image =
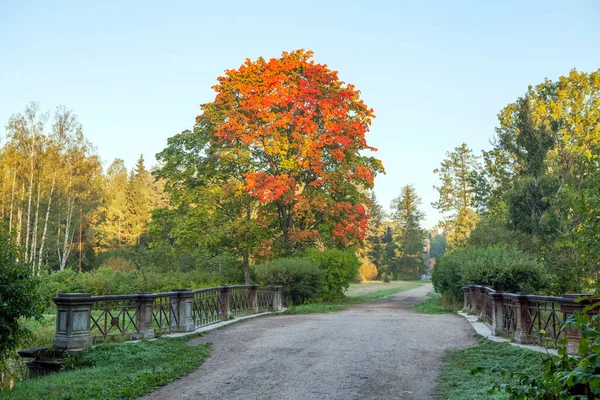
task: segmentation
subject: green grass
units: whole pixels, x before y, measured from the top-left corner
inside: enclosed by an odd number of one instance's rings
[[[485,399],[500,400],[508,399],[508,395],[504,393],[495,393],[489,396],[488,392],[494,384],[511,383],[516,383],[515,379],[496,373],[487,372],[472,375],[471,370],[480,367],[487,369],[494,367],[500,367],[515,372],[527,372],[535,375],[541,371],[543,361],[548,355],[516,347],[506,343],[497,343],[481,338],[477,346],[449,353],[445,357],[445,366],[441,375],[437,390],[441,400],[476,400]]]
[[[78,356],[67,361],[68,368],[60,373],[34,379],[30,379],[17,384],[12,392],[0,392],[0,399],[42,399],[46,400],[61,399],[131,399],[150,392],[160,386],[191,372],[198,367],[210,352],[210,344],[198,345],[187,345],[189,338],[162,338],[152,341],[102,344],[85,350]]]
[[[20,323],[31,332],[31,336],[27,338],[23,344],[22,348],[43,347],[49,347],[55,335],[56,315],[54,314],[44,314],[40,320],[30,319],[24,320]]]
[[[408,282],[404,284],[385,289],[347,296],[338,300],[329,302],[320,302],[295,306],[291,306],[284,312],[287,314],[305,314],[331,312],[340,311],[352,305],[374,300],[385,298],[404,291],[422,286],[422,283],[416,282]]]
[[[420,313],[429,314],[436,314],[453,313],[455,310],[451,307],[441,304],[442,296],[438,293],[434,292],[430,292],[428,295],[430,298],[424,301],[413,306],[412,309]]]

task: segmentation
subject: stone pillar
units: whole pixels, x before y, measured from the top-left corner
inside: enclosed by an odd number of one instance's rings
[[[260,285],[251,285],[248,289],[248,313],[250,314],[254,314],[258,313],[258,305],[257,290],[259,286]]]
[[[92,345],[93,340],[90,334],[91,314],[91,309],[93,302],[90,294],[61,293],[53,299],[57,307],[56,328],[56,333],[52,343],[55,348],[63,350],[79,350]]]
[[[138,297],[136,319],[137,332],[133,335],[133,339],[137,340],[146,339],[153,339],[155,336],[155,332],[153,326],[153,311],[155,296],[151,294],[139,294]]]
[[[230,319],[231,315],[230,306],[230,296],[231,288],[227,286],[223,286],[220,290],[220,301],[221,305],[220,316],[221,320],[225,321]]]
[[[504,327],[503,327],[504,297],[502,293],[495,292],[490,294],[492,301],[492,322],[491,331],[492,335],[497,336],[501,336],[505,334]]]
[[[172,294],[169,299],[169,317],[170,315],[169,333],[173,333],[178,331],[179,319],[179,293],[180,289],[176,289],[171,292]]]
[[[485,288],[486,287],[480,286],[478,288],[479,293],[478,298],[480,299],[479,306],[480,310],[479,311],[479,319],[483,319],[485,315],[485,297],[487,296],[487,292]]]
[[[463,295],[464,299],[463,312],[469,313],[470,311],[469,301],[470,299],[470,287],[468,286],[464,286],[463,289]]]
[[[283,286],[277,285],[268,285],[268,288],[272,296],[270,296],[272,300],[271,301],[269,305],[269,311],[274,312],[281,311],[282,309],[282,290]]]
[[[471,302],[470,312],[471,314],[475,314],[477,311],[477,298],[478,292],[476,286],[470,286],[470,290]]]
[[[584,301],[579,303],[575,302],[575,299],[588,295],[580,294],[567,294],[567,295],[562,296],[570,300],[564,303],[561,303],[561,311],[565,320],[576,312],[582,312],[583,308],[590,302]],[[567,353],[573,355],[579,353],[579,346],[582,335],[581,329],[575,328],[566,328],[565,335],[567,339]]]
[[[193,307],[194,295],[192,289],[186,289],[178,292],[178,308],[179,314],[177,332],[191,332],[195,330],[195,324],[193,320]]]
[[[531,321],[529,320],[527,308],[528,298],[526,295],[518,295],[516,299],[518,303],[518,307],[516,307],[516,323],[515,338],[515,342],[522,344],[530,344],[534,342],[534,338],[528,336],[528,332],[530,327]]]

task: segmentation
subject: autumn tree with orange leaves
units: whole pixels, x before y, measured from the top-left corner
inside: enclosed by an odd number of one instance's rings
[[[162,166],[157,174],[167,180],[167,189],[187,200],[177,208],[202,207],[208,216],[217,217],[221,231],[226,229],[223,219],[216,216],[223,204],[238,203],[236,223],[243,232],[256,232],[252,239],[247,236],[237,246],[247,265],[249,256],[260,258],[291,254],[302,248],[318,245],[329,247],[355,245],[365,236],[368,216],[364,205],[368,204],[367,190],[372,188],[375,175],[384,171],[380,161],[363,153],[376,150],[367,144],[365,136],[374,117],[373,110],[364,103],[354,86],[340,81],[336,72],[313,60],[311,51],[297,50],[266,61],[262,57],[254,61],[248,59],[239,69],[226,71],[213,88],[217,92],[214,101],[202,105],[193,132],[187,131],[169,140],[169,146],[157,156]],[[206,195],[206,191],[217,194],[212,206],[195,200]],[[195,193],[191,199],[188,195],[191,191]]]

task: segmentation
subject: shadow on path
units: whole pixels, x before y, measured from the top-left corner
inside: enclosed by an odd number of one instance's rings
[[[469,323],[463,318],[452,314],[428,315],[415,313],[409,307],[424,300],[432,289],[431,284],[422,286],[384,299],[360,304],[340,312],[323,314],[273,316],[251,320],[213,331],[200,338],[191,340],[190,344],[213,342],[211,357],[197,370],[149,395],[144,399],[434,399],[434,390],[445,350],[469,347],[476,342]]]

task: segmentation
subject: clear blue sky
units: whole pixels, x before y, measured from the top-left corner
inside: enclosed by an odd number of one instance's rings
[[[565,75],[573,68],[588,72],[600,68],[600,1],[579,1],[334,1],[272,2],[256,1],[159,1],[4,1],[0,2],[0,122],[3,127],[11,113],[20,112],[29,101],[39,101],[44,110],[66,105],[78,114],[86,135],[96,146],[105,166],[118,156],[131,167],[142,152],[151,165],[169,137],[192,126],[200,104],[211,100],[215,94],[210,88],[225,69],[238,67],[246,58],[277,57],[282,51],[302,48],[314,50],[317,60],[339,71],[342,80],[355,84],[377,116],[367,141],[381,150],[376,155],[382,159],[388,174],[376,179],[376,194],[386,208],[404,184],[414,184],[423,201],[427,227],[434,225],[440,216],[429,204],[436,199],[434,170],[447,151],[464,141],[477,151],[489,147],[499,109],[524,93],[528,85]]]

